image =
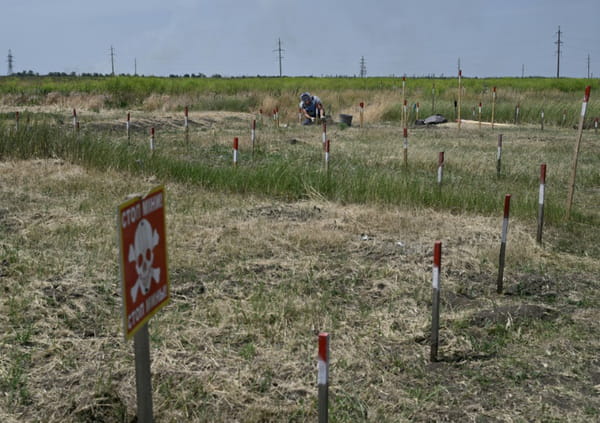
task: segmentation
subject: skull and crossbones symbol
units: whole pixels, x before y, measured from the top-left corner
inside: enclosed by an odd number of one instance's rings
[[[160,268],[156,268],[152,267],[154,259],[154,248],[159,244],[159,236],[157,231],[153,230],[148,220],[142,219],[139,223],[136,229],[134,243],[130,245],[129,252],[129,262],[135,262],[135,266],[138,277],[136,282],[131,289],[130,294],[135,303],[139,289],[145,295],[149,292],[152,280],[158,283],[160,276]]]

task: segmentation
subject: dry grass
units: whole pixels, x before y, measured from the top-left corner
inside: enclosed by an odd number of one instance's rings
[[[583,421],[598,419],[600,364],[597,359],[598,332],[597,258],[567,253],[559,247],[563,229],[550,228],[543,248],[535,244],[531,221],[511,220],[505,286],[507,295],[494,294],[501,218],[417,209],[331,203],[317,196],[292,204],[261,197],[232,195],[166,182],[172,301],[150,323],[155,416],[157,421],[232,422],[307,421],[316,419],[316,334],[322,330],[331,332],[331,421],[454,421],[458,422]],[[0,421],[130,422],[135,414],[135,384],[132,345],[122,339],[115,225],[115,207],[129,193],[149,189],[160,181],[112,172],[98,173],[59,160],[0,162],[0,281],[4,290],[0,305]],[[441,360],[430,364],[428,343],[431,299],[431,259],[433,242],[443,241]],[[332,135],[346,138],[339,148],[367,148],[360,133],[332,129]],[[439,132],[416,135],[418,141],[436,143]],[[389,137],[394,128],[372,128],[378,136]],[[212,135],[230,143],[230,131]],[[298,137],[319,140],[317,130]],[[477,150],[472,157],[455,160],[477,163]]]

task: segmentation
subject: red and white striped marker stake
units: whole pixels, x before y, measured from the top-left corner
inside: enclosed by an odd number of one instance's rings
[[[504,204],[504,214],[502,230],[501,239],[501,244],[499,260],[499,268],[497,284],[497,293],[502,293],[503,289],[503,277],[505,262],[505,256],[507,237],[509,217],[511,195],[506,193]]]
[[[496,163],[497,176],[500,176],[501,170],[502,149],[503,135],[504,134],[499,134],[498,136],[497,151],[497,165]]]
[[[322,143],[325,144],[327,139],[327,130],[326,123],[327,122],[323,121],[322,126]]]
[[[239,156],[238,149],[239,145],[238,138],[239,137],[234,137],[233,142],[233,165],[236,166],[238,165],[238,154]]]
[[[572,172],[569,189],[568,198],[567,210],[566,214],[566,218],[569,219],[573,200],[575,186],[577,165],[578,158],[582,136],[583,130],[583,126],[591,89],[591,86],[587,86],[585,90],[584,99],[582,105],[579,124],[577,141],[575,145],[573,161],[572,168]]]
[[[155,149],[155,129],[153,126],[151,129],[150,146],[150,150],[153,152]]]
[[[330,152],[330,141],[331,140],[327,139],[324,145],[325,157],[325,168],[327,172],[329,170]]]
[[[430,361],[433,362],[437,361],[439,338],[439,328],[440,294],[440,277],[441,267],[442,245],[441,241],[436,241],[434,245],[433,270],[432,273],[432,323],[431,330],[430,353]]]
[[[403,129],[403,156],[405,168],[407,166],[407,162],[408,142],[408,131],[406,127],[404,128]]]
[[[20,115],[19,111],[16,111],[15,114],[16,127],[16,131],[20,130],[19,129],[19,121]]]
[[[458,130],[462,129],[461,128],[461,108],[462,88],[462,70],[459,69],[458,74],[458,112],[457,116],[458,122]]]
[[[408,100],[404,99],[403,104],[403,126],[406,127],[407,125],[408,118],[407,105],[407,101]]]
[[[491,121],[491,127],[493,130],[494,126],[495,109],[496,99],[497,91],[496,93],[496,88],[494,85],[492,95],[492,102]]]
[[[546,169],[546,163],[541,164],[540,171],[540,177],[539,200],[538,216],[537,229],[537,233],[536,240],[540,245],[542,241],[542,236],[544,216],[544,209],[545,191]]]
[[[256,138],[256,119],[253,119],[252,123],[251,132],[251,138],[252,152],[254,153],[255,144]]]
[[[478,109],[478,121],[479,129],[481,129],[482,121],[482,102],[479,102]]]
[[[363,128],[364,118],[364,102],[360,102],[359,105],[359,110],[360,124],[360,128]]]
[[[126,124],[126,131],[127,139],[129,142],[130,138],[130,112],[127,113]]]
[[[188,129],[188,106],[185,106],[184,111],[184,127],[187,132]]]
[[[318,336],[318,406],[318,423],[328,423],[328,397],[329,375],[329,334],[325,332],[321,332]]]
[[[441,188],[443,176],[444,156],[444,152],[442,151],[443,152],[439,152],[438,159],[437,179],[438,186],[440,186]]]
[[[76,130],[77,130],[77,124],[78,122],[76,109],[74,107],[73,109],[73,129]]]

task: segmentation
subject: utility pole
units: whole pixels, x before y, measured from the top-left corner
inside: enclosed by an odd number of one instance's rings
[[[360,65],[360,76],[361,78],[365,78],[367,74],[366,66],[366,62],[365,61],[364,56],[361,56]]]
[[[134,76],[137,76],[137,60],[138,59],[134,58]]]
[[[282,77],[282,57],[283,59],[282,52],[284,51],[281,47],[281,41],[279,37],[278,39],[278,45],[277,49],[273,50],[274,51],[278,53],[279,72],[279,76]]]
[[[114,49],[112,45],[111,45],[110,49],[111,63],[111,75],[113,76],[115,75],[114,66]]]
[[[460,57],[458,57],[457,65],[457,69],[460,73],[461,69],[461,61]]]
[[[557,34],[558,36],[557,40],[555,43],[557,46],[557,78],[560,78],[560,62],[561,50],[561,46],[563,43],[561,40],[561,32],[560,27],[559,25]]]
[[[8,74],[9,76],[13,74],[13,61],[14,57],[12,54],[11,50],[9,48],[8,55],[8,60],[7,58],[8,64]]]
[[[587,78],[590,79],[590,54],[588,54],[587,59]]]
[[[524,78],[525,69],[525,65],[523,63],[522,65],[521,78]]]

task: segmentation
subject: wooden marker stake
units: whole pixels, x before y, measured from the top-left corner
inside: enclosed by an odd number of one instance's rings
[[[324,145],[325,157],[325,168],[327,172],[329,171],[330,151],[330,141],[331,140],[327,139]]]
[[[510,203],[511,195],[506,193],[504,204],[504,214],[501,239],[501,244],[499,260],[499,268],[497,284],[497,293],[502,293],[503,289],[503,277],[505,262],[506,243],[507,239],[509,217]]]
[[[418,101],[416,104],[416,114],[415,121],[418,121],[419,119],[419,112],[420,106]]]
[[[496,88],[494,85],[493,89],[492,98],[492,102],[491,121],[491,127],[493,130],[494,126],[495,111],[496,97]]]
[[[130,112],[127,113],[126,126],[126,131],[127,139],[129,142],[130,138]]]
[[[234,137],[233,142],[233,165],[236,166],[238,165],[238,137]]]
[[[501,171],[501,166],[502,150],[503,134],[499,134],[498,136],[497,153],[497,163],[496,165],[497,175],[499,178]]]
[[[327,128],[326,123],[327,122],[323,121],[322,126],[322,140],[323,146],[326,142],[327,138]]]
[[[155,129],[153,126],[151,129],[150,146],[150,150],[153,152],[155,149]]]
[[[566,215],[567,221],[570,217],[570,215],[573,199],[575,186],[577,166],[578,157],[579,153],[583,130],[583,126],[588,102],[590,96],[591,86],[586,86],[585,93],[581,111],[578,131],[578,135],[577,140],[575,145],[573,161],[572,168],[572,173],[569,187],[567,207]]]
[[[251,132],[251,137],[252,153],[254,153],[255,144],[256,136],[256,119],[253,119],[252,123]]]
[[[458,130],[462,129],[461,128],[461,108],[462,88],[462,70],[458,70],[458,110],[457,114]]]
[[[544,129],[544,119],[545,113],[544,115],[544,111],[542,108],[540,116],[541,128],[542,132]]]
[[[546,163],[542,164],[541,163],[540,174],[539,203],[538,211],[537,232],[536,240],[538,244],[542,244],[542,236],[544,216],[544,209],[545,191],[546,169]]]
[[[18,110],[17,112],[16,110],[15,115],[16,126],[15,127],[17,132],[19,129],[19,121],[20,115]]]
[[[438,160],[437,179],[438,186],[441,187],[442,183],[443,176],[444,156],[444,152],[442,151],[443,152],[439,152]]]
[[[364,102],[360,102],[359,107],[360,126],[360,128],[363,128],[364,118]]]
[[[481,131],[482,119],[482,102],[479,102],[478,111],[478,122],[479,128]]]
[[[519,103],[518,103],[515,108],[515,117],[514,122],[516,126],[519,122],[520,106],[520,104]]]
[[[408,164],[407,154],[408,150],[408,131],[406,127],[403,130],[403,152],[404,164],[406,168]]]
[[[328,423],[328,398],[329,376],[329,334],[325,332],[320,332],[318,338],[318,423]]]
[[[442,245],[441,241],[436,241],[434,245],[433,270],[432,275],[432,322],[431,329],[430,352],[430,362],[436,362],[437,358],[439,341],[439,328],[440,296],[440,275],[441,267]]]

